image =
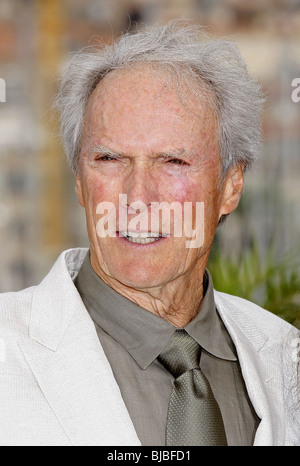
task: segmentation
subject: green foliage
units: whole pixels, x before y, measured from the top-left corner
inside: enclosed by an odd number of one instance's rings
[[[300,256],[298,251],[296,254],[290,253],[281,258],[278,253],[274,244],[270,245],[264,254],[261,253],[257,244],[255,241],[251,241],[248,248],[235,255],[229,255],[221,252],[218,243],[215,249],[213,248],[208,264],[208,268],[212,276],[215,289],[231,294],[236,295],[256,303],[294,325],[300,328]]]

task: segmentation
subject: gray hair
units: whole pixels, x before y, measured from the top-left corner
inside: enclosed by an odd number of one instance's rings
[[[201,26],[188,25],[172,22],[162,26],[146,27],[134,33],[125,33],[111,45],[97,48],[87,48],[75,54],[65,68],[55,106],[59,110],[61,123],[61,134],[69,164],[73,171],[77,172],[85,110],[90,96],[100,81],[112,70],[125,69],[140,64],[152,64],[164,71],[172,71],[172,76],[177,76],[177,85],[179,88],[186,78],[193,75],[199,96],[199,83],[211,92],[217,111],[219,130],[220,153],[224,175],[230,167],[242,163],[246,170],[255,160],[260,149],[261,130],[260,125],[260,114],[263,101],[259,85],[250,77],[245,63],[237,47],[228,40],[210,38]]]

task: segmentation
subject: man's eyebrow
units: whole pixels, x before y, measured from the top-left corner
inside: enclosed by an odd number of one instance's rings
[[[152,155],[158,158],[164,158],[168,159],[173,158],[186,158],[184,159],[190,158],[196,154],[192,151],[181,148],[172,150],[160,152],[153,152]],[[117,157],[126,157],[131,156],[121,151],[114,150],[106,146],[100,145],[95,145],[89,149],[88,153],[99,153],[103,155],[107,155]]]
[[[190,158],[195,155],[194,152],[186,150],[187,149],[182,148],[180,149],[175,149],[170,151],[162,152],[161,152],[157,154],[159,157],[168,158]]]
[[[89,149],[89,153],[100,153],[103,155],[108,155],[112,156],[119,157],[125,156],[125,154],[121,152],[117,151],[114,150],[108,147],[101,145],[95,145]]]

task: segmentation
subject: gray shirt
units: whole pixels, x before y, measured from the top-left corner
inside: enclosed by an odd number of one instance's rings
[[[165,446],[165,434],[168,405],[174,378],[158,361],[157,357],[165,347],[176,329],[173,325],[141,307],[119,294],[101,280],[92,268],[88,253],[75,280],[75,284],[88,311],[94,321],[99,338],[109,362],[130,416],[142,445]],[[202,347],[200,366],[209,381],[223,416],[228,446],[252,446],[259,421],[247,393],[235,347],[216,309],[213,292],[213,283],[207,270],[204,277],[205,294],[196,317],[184,328]]]

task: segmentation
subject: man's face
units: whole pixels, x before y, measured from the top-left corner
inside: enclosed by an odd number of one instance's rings
[[[159,72],[154,79],[154,74],[144,69],[111,72],[100,83],[91,96],[86,110],[76,186],[78,198],[86,213],[92,264],[99,276],[109,282],[114,281],[140,290],[163,286],[204,269],[206,264],[219,218],[232,210],[225,195],[224,185],[220,188],[221,181],[217,125],[214,114],[206,104],[189,104],[189,109],[183,106],[174,87]],[[186,202],[193,206],[193,226],[196,226],[196,202],[204,202],[204,242],[199,248],[188,248],[185,234],[178,238],[174,233],[174,224],[177,218],[171,214],[171,225],[167,232],[163,231],[166,227],[160,222],[155,235],[151,234],[151,205],[164,202],[171,204],[176,201],[183,209]],[[116,208],[116,236],[99,237],[96,230],[99,214],[96,207],[103,202],[111,202]],[[147,239],[141,243],[124,236],[124,223],[120,232],[121,220],[118,216],[119,212],[127,219],[127,228],[135,237],[137,232],[142,232]],[[148,229],[131,221],[143,210],[149,220]],[[119,205],[120,193],[127,202]],[[138,207],[142,206],[140,211],[136,211],[132,206]],[[168,232],[168,236],[156,236]]]

